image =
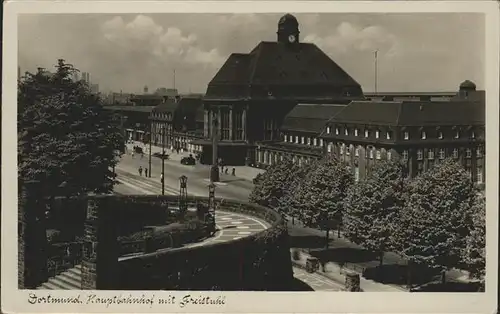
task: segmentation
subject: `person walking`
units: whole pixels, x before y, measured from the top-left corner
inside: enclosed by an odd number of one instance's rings
[[[140,175],[141,176],[142,176],[142,172],[143,170],[141,165],[138,170]]]
[[[235,170],[236,170],[233,166],[232,171],[232,176],[235,176]]]
[[[148,168],[146,168],[144,169],[145,173],[145,177],[149,176],[148,175]]]

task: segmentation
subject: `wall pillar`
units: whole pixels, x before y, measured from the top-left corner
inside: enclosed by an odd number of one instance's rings
[[[246,122],[247,116],[247,110],[245,107],[242,112],[242,120],[243,140],[247,141],[247,120]]]
[[[81,286],[82,290],[110,290],[117,289],[119,285],[118,280],[118,266],[119,246],[118,244],[114,213],[110,195],[94,195],[89,197],[87,208],[87,217],[85,222],[84,239],[84,244],[82,260],[81,277]]]
[[[223,135],[222,127],[221,110],[220,106],[217,111],[218,127],[218,133],[219,139],[222,139],[222,133]]]
[[[207,138],[209,137],[208,129],[209,127],[209,114],[208,110],[204,110],[204,137]]]
[[[39,181],[27,181],[19,184],[19,192],[20,190],[18,213],[18,289],[33,289],[39,286],[43,283],[48,280],[47,253],[47,244],[45,218],[45,203],[43,199],[42,187]]]
[[[231,106],[231,109],[229,111],[229,140],[232,140],[236,137],[233,134],[233,110]]]

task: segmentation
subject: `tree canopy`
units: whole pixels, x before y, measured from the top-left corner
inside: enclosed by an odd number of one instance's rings
[[[351,186],[347,193],[345,204],[345,210],[343,218],[343,227],[344,235],[352,241],[364,247],[369,250],[380,254],[380,261],[382,264],[383,258],[383,252],[393,248],[393,235],[397,227],[397,218],[404,202],[404,190],[406,182],[403,177],[403,169],[401,164],[391,161],[380,161],[373,167],[369,177]]]
[[[18,83],[18,153],[19,175],[22,180],[39,180],[47,195],[76,195],[89,192],[111,192],[113,187],[114,177],[110,168],[116,164],[123,141],[117,118],[108,111],[104,110],[99,96],[91,93],[87,84],[82,81],[73,81],[73,74],[79,70],[62,60],[58,60],[55,73],[50,73],[41,69],[35,74],[28,73]]]
[[[344,202],[347,191],[353,182],[353,177],[346,165],[335,158],[331,156],[326,156],[315,164],[308,172],[307,176],[300,182],[293,193],[294,197],[293,203],[297,208],[299,218],[305,225],[313,227],[318,227],[324,230],[330,230],[332,222],[341,222]]]
[[[408,187],[408,198],[402,210],[398,221],[399,227],[397,231],[397,247],[400,253],[413,263],[423,265],[443,271],[459,265],[462,251],[464,247],[470,221],[470,209],[476,192],[472,182],[463,167],[450,158],[434,166],[432,170],[425,172],[410,183]]]
[[[486,216],[485,199],[483,195],[477,194],[471,207],[472,223],[470,226],[470,231],[468,237],[467,235],[464,251],[464,262],[467,266],[467,268],[470,273],[471,277],[484,280],[485,270],[486,246]]]

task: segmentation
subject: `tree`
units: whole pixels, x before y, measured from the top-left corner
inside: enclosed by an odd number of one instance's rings
[[[341,222],[345,196],[348,189],[353,182],[353,177],[346,165],[335,158],[330,156],[326,156],[309,169],[307,176],[298,184],[294,192],[293,203],[299,215],[299,219],[307,226],[320,228],[326,231],[326,247],[328,244],[329,232],[332,228],[333,223],[339,224]]]
[[[476,192],[472,182],[462,166],[450,158],[441,162],[412,181],[408,187],[408,198],[401,212],[396,233],[396,240],[398,251],[408,259],[409,264],[417,266],[421,265],[441,271],[444,283],[446,270],[458,266],[461,259],[461,253],[465,244],[465,238],[468,234],[469,216],[470,208]]]
[[[486,225],[485,227],[486,217],[485,199],[483,195],[478,194],[474,199],[471,209],[472,223],[470,227],[469,235],[466,237],[465,246],[463,253],[464,254],[463,259],[465,264],[466,264],[472,278],[481,279],[479,280],[484,281],[485,271],[486,244],[485,239]]]
[[[40,181],[46,195],[78,195],[90,192],[109,192],[113,190],[114,176],[110,168],[115,166],[120,155],[118,151],[124,143],[119,128],[118,118],[103,109],[100,97],[90,93],[88,85],[81,81],[75,82],[71,79],[77,70],[63,60],[58,60],[55,73],[49,73],[41,69],[35,74],[28,73],[18,84],[18,142],[19,176],[24,180],[35,179]]]
[[[373,168],[369,177],[351,186],[347,193],[345,204],[343,220],[343,228],[345,236],[354,242],[373,252],[377,252],[380,257],[380,264],[383,265],[383,260],[384,252],[393,248],[393,240],[392,236],[397,225],[397,217],[404,203],[404,190],[406,182],[403,176],[403,169],[401,164],[391,161],[380,161]]]
[[[289,158],[286,158],[270,166],[263,174],[259,174],[254,180],[254,188],[249,197],[250,202],[256,203],[260,205],[276,209],[284,213],[288,213],[288,207],[279,206],[284,204],[283,199],[288,193],[294,181],[298,179],[297,173],[300,171],[300,167]]]

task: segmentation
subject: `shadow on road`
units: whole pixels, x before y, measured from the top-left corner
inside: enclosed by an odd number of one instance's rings
[[[290,286],[288,291],[314,291],[314,289],[310,286],[304,282],[296,278],[294,278]]]

